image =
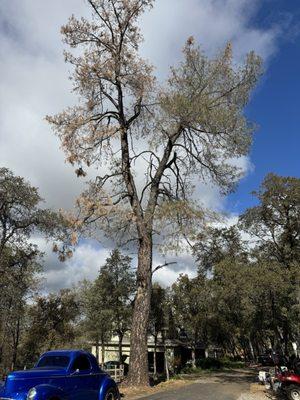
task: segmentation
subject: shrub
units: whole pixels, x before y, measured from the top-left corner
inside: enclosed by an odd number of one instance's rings
[[[222,363],[219,359],[211,358],[202,358],[204,359],[200,359],[196,360],[196,365],[198,368],[205,369],[220,369],[223,367]]]
[[[200,359],[196,360],[196,367],[206,370],[208,369],[213,370],[217,370],[225,368],[230,369],[236,368],[234,369],[236,369],[245,367],[245,363],[241,361],[237,361],[231,360],[227,358],[218,359],[212,358],[202,358],[204,359]]]
[[[220,359],[221,364],[222,362],[222,366],[223,368],[236,369],[243,368],[245,367],[245,363],[243,361],[231,360],[227,358],[222,358],[224,359]]]

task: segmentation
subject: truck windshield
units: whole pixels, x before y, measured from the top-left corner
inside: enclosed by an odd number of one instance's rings
[[[59,368],[65,368],[69,365],[70,359],[68,356],[45,356],[40,359],[35,368],[54,368],[52,367]]]

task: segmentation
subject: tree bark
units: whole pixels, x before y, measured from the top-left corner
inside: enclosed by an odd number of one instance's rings
[[[148,353],[147,339],[150,305],[152,277],[152,239],[151,235],[145,235],[145,237],[141,238],[139,243],[137,277],[137,292],[135,300],[131,334],[130,357],[130,364],[127,382],[128,386],[149,386],[149,380]]]
[[[153,361],[154,371],[153,369],[154,375],[154,379],[158,378],[157,377],[157,334],[155,331],[154,340],[154,346]]]
[[[16,363],[18,354],[18,350],[20,337],[20,324],[21,316],[19,316],[17,322],[15,333],[15,339],[13,345],[13,352],[12,357],[11,370],[14,370],[15,368]]]
[[[101,360],[102,368],[105,362],[105,348],[104,337],[101,337]]]
[[[150,186],[150,193],[147,207],[145,213],[140,201],[131,169],[131,164],[129,152],[128,129],[128,121],[126,122],[124,114],[123,95],[122,88],[119,81],[117,85],[118,91],[118,101],[121,126],[121,138],[122,170],[123,178],[126,186],[131,207],[136,219],[136,224],[139,240],[138,256],[137,279],[137,292],[135,300],[132,325],[131,336],[130,358],[129,373],[126,382],[129,386],[149,386],[149,377],[148,354],[147,338],[152,284],[152,247],[153,221],[159,194],[159,186],[164,172],[166,168],[171,166],[174,161],[169,161],[174,145],[182,130],[181,126],[179,126],[177,132],[170,137]]]
[[[123,356],[122,349],[123,335],[122,333],[118,333],[118,340],[119,340],[118,344],[119,360],[119,361],[122,366],[123,362]]]
[[[194,346],[193,346],[191,354],[192,358],[192,367],[195,368],[196,368],[196,351]]]
[[[11,308],[12,308],[13,301],[12,298],[10,298],[8,307],[7,308],[5,311],[6,314],[3,322],[2,323],[2,331],[1,333],[2,335],[0,347],[0,362],[2,362],[2,360],[5,344],[8,327],[8,322]]]
[[[165,357],[165,366],[166,380],[169,381],[170,379],[169,367],[168,358],[167,349],[165,345],[164,359]]]
[[[251,355],[253,362],[255,359],[255,355],[253,346],[252,341],[250,335],[248,339],[249,341],[249,346]]]
[[[96,357],[98,364],[99,362],[99,339],[97,335],[96,340]]]

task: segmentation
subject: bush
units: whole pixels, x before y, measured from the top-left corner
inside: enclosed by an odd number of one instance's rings
[[[223,367],[222,363],[219,359],[211,358],[202,358],[204,359],[200,359],[196,360],[196,365],[198,368],[205,369],[220,369]]]
[[[186,365],[180,372],[183,374],[193,374],[197,373],[196,374],[201,372],[202,370],[202,369],[198,367],[194,368],[192,366],[188,365]]]
[[[243,368],[245,367],[245,363],[241,361],[238,361],[224,357],[224,358],[219,359],[213,358],[205,358],[197,359],[196,362],[196,368],[192,368],[191,362],[188,362],[185,366],[181,371],[181,373],[188,374],[200,372],[204,370],[210,370],[233,369],[238,369]]]
[[[245,363],[243,361],[231,360],[227,358],[224,358],[219,361],[222,363],[223,368],[233,369],[237,369],[244,368],[245,367]]]
[[[246,367],[245,366],[245,362],[233,360],[226,358],[217,359],[213,358],[202,358],[204,359],[200,359],[196,360],[196,367],[206,370],[208,369],[213,370],[217,370],[225,368],[229,369],[233,369],[233,368],[237,369]]]

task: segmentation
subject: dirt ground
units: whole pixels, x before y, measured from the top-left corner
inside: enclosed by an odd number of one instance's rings
[[[138,399],[151,400],[199,400],[265,400],[270,400],[274,398],[269,394],[265,393],[264,386],[255,383],[256,373],[250,370],[241,370],[237,371],[223,372],[207,374],[203,376],[191,376],[178,380],[173,380],[163,383],[152,388],[136,389],[121,388],[122,397],[126,400],[134,400]]]
[[[248,393],[243,393],[238,400],[274,400],[277,398],[270,392],[265,390],[264,386],[256,383],[250,385],[250,389]]]

